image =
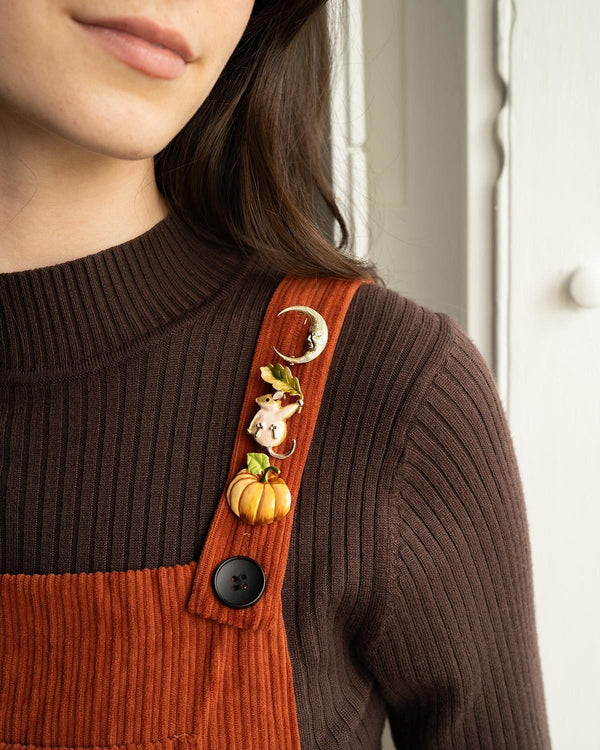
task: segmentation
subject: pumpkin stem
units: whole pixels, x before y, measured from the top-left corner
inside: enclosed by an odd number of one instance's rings
[[[273,470],[274,471],[278,474],[280,473],[280,469],[277,467],[269,465],[264,471],[261,478],[258,481],[265,483],[268,481],[267,476],[269,470]]]

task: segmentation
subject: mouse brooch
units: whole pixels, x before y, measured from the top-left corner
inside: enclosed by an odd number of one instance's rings
[[[292,455],[296,446],[296,439],[292,440],[290,450],[282,455],[272,449],[284,442],[287,436],[287,420],[296,413],[300,415],[304,401],[304,397],[298,378],[293,375],[289,366],[278,364],[269,364],[260,368],[262,378],[273,386],[276,392],[260,395],[255,400],[259,407],[246,431],[269,453],[246,453],[247,466],[238,472],[227,487],[226,496],[229,507],[242,520],[251,525],[265,525],[284,517],[291,508],[291,495],[289,489],[280,474],[280,469],[270,464],[269,456],[283,460]],[[328,330],[325,320],[315,309],[305,306],[291,306],[280,311],[277,315],[294,310],[304,312],[311,321],[307,341],[307,348],[304,354],[297,357],[284,355],[273,346],[276,353],[291,364],[303,364],[316,358],[325,348],[328,338]],[[286,395],[294,396],[299,399],[289,404],[281,403]]]

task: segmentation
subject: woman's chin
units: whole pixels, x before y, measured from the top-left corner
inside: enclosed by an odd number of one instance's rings
[[[47,135],[53,135],[65,142],[64,147],[70,144],[76,147],[112,158],[134,160],[148,158],[159,152],[173,137],[178,131],[180,125],[174,124],[169,129],[163,118],[157,118],[151,107],[138,106],[120,107],[119,105],[99,107],[96,100],[78,107],[72,104],[67,111],[61,109],[41,110],[31,113],[22,113],[30,125],[40,128]]]

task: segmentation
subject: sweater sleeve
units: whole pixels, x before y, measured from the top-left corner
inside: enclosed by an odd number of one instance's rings
[[[363,656],[386,702],[395,746],[403,750],[503,750],[548,750],[550,742],[534,609],[531,552],[523,490],[507,420],[491,371],[473,342],[451,318],[442,314],[454,330],[447,351],[411,419],[396,470],[395,492],[389,511],[390,542],[387,553],[387,592],[383,619]]]

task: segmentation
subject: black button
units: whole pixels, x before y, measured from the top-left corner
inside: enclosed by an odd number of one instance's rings
[[[259,564],[251,558],[246,556],[236,556],[227,559],[220,563],[213,575],[213,586],[217,596],[224,605],[236,608],[242,608],[250,606],[260,599],[264,591],[266,578],[263,570]]]

